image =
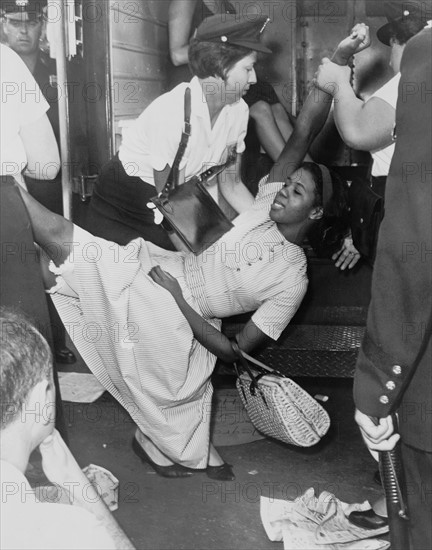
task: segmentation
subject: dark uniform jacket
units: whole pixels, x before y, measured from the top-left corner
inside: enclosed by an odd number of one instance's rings
[[[87,173],[88,159],[86,124],[86,104],[83,68],[78,60],[72,60],[68,65],[69,130],[70,134],[70,149],[72,168],[72,177]],[[50,107],[47,111],[47,115],[53,129],[57,143],[60,149],[59,98],[64,92],[57,84],[56,69],[56,62],[44,52],[40,51],[33,75]],[[26,183],[30,193],[45,206],[56,213],[62,213],[62,202],[61,173],[59,173],[54,181],[41,181],[26,176]]]
[[[396,117],[396,146],[386,186],[386,211],[380,230],[372,283],[372,298],[369,309],[366,335],[358,358],[354,387],[355,406],[366,415],[383,418],[398,409],[402,441],[421,450],[432,451],[432,354],[431,333],[425,333],[432,308],[432,114],[432,76],[431,71],[432,29],[425,29],[409,41],[403,54]],[[417,367],[413,368],[424,338],[426,341],[426,350]]]
[[[33,75],[43,95],[49,104],[50,106],[47,114],[55,135],[57,143],[59,144],[59,125],[58,102],[58,91],[56,73],[56,65],[55,60],[51,59],[48,55],[41,51],[34,69]]]

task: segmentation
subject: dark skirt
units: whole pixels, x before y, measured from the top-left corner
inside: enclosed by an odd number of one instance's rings
[[[137,177],[130,176],[126,173],[117,155],[103,166],[98,179],[95,185],[84,225],[87,230],[96,236],[115,242],[121,245],[125,245],[135,238],[140,237],[161,247],[170,250],[175,250],[167,234],[161,226],[155,224],[153,211],[146,206],[150,199],[157,194],[155,187]]]

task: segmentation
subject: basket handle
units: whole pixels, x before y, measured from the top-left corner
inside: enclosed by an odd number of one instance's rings
[[[238,360],[234,362],[236,373],[240,381],[240,383],[244,397],[246,398],[242,385],[242,382],[240,377],[241,371],[245,372],[248,374],[251,380],[250,387],[250,392],[252,396],[255,396],[257,390],[262,398],[264,403],[268,407],[264,394],[261,388],[259,387],[258,382],[262,377],[269,373],[264,370],[261,370],[258,375],[254,375],[247,361],[238,345],[237,341],[233,338],[230,338],[230,342],[233,350]],[[241,370],[239,368],[238,361],[241,366]]]
[[[240,349],[235,338],[229,338],[234,352],[241,361],[246,360],[254,364],[255,366],[254,368],[264,375],[265,374],[270,374],[284,378],[287,376],[277,370],[272,368],[251,356],[245,352]],[[236,345],[237,349],[234,348]]]

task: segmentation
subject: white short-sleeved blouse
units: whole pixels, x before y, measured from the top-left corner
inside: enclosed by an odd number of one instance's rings
[[[0,118],[1,122],[0,129],[0,175],[9,175],[15,177],[19,176],[27,164],[27,158],[23,143],[20,136],[20,132],[23,127],[34,122],[43,116],[49,107],[33,76],[19,56],[7,46],[0,44],[0,82],[1,86],[0,97]]]
[[[245,149],[244,140],[247,129],[249,111],[247,105],[242,99],[237,103],[225,105],[212,128],[208,107],[199,79],[195,76],[190,83],[181,83],[171,91],[155,99],[132,125],[124,130],[123,140],[119,150],[119,158],[128,175],[138,177],[154,186],[153,170],[162,171],[167,164],[171,165],[176,154],[184,125],[184,96],[187,86],[191,88],[191,135],[179,169],[186,167],[186,180],[214,165],[225,162],[227,155],[234,148],[241,154]]]

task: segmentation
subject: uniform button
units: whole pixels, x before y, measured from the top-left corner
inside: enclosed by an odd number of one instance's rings
[[[380,403],[384,404],[388,404],[389,400],[389,398],[385,395],[381,395],[379,399]]]
[[[393,374],[398,375],[400,375],[402,373],[402,369],[400,365],[394,365],[392,368],[392,370]]]
[[[395,389],[396,388],[396,384],[392,381],[388,381],[386,384],[386,388],[391,391]]]
[[[363,224],[364,220],[363,218],[360,218],[360,223]]]
[[[261,257],[260,256],[259,261],[262,261],[264,259]]]
[[[240,270],[240,268],[237,268],[236,271],[239,272]]]
[[[252,266],[252,263],[248,263],[248,266]]]

